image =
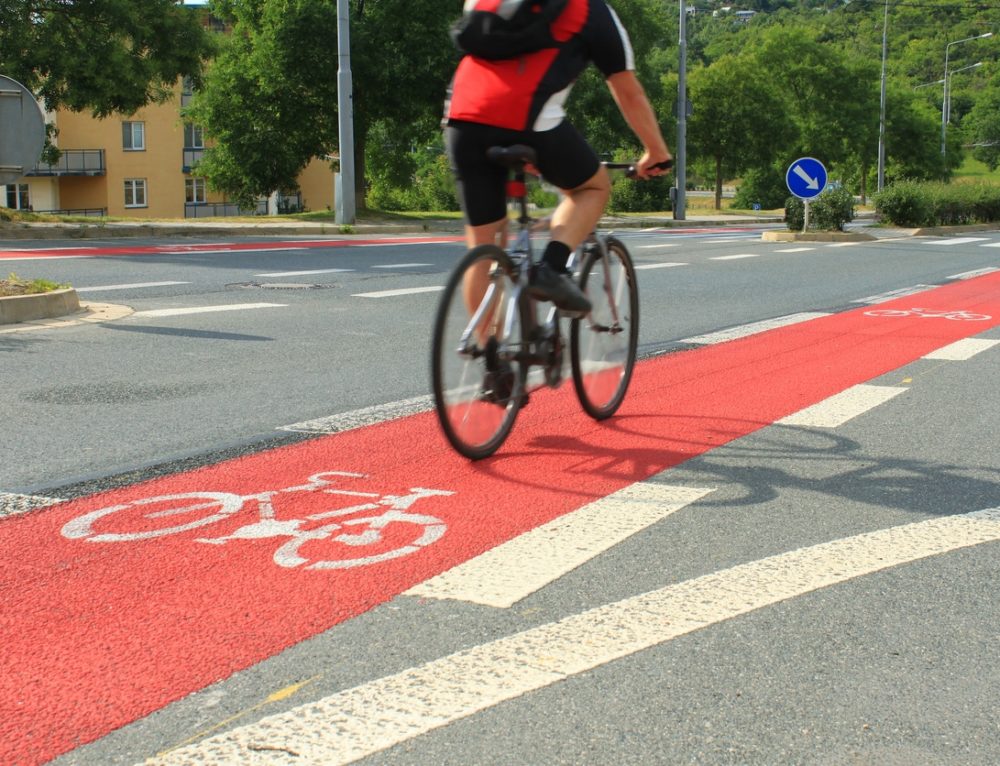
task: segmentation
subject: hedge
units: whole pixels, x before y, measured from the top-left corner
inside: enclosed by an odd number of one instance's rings
[[[854,198],[844,187],[828,189],[810,201],[810,229],[841,231],[845,224],[854,219]],[[790,231],[802,231],[804,224],[804,202],[796,197],[789,197],[785,204],[785,221]]]
[[[912,227],[944,226],[977,223],[991,223],[1000,221],[1000,186],[982,183],[957,183],[903,181],[892,184],[874,195],[873,201],[880,220],[899,226]]]

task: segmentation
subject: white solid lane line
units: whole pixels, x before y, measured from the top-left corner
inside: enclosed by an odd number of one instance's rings
[[[262,303],[248,303],[246,304],[234,304],[211,306],[164,309],[138,311],[131,315],[134,317],[166,317],[208,313],[279,307],[286,307],[288,304]]]
[[[77,293],[85,292],[108,291],[132,289],[189,284],[191,282],[177,281],[164,281],[160,282],[151,282],[126,284],[80,287],[75,288]]]
[[[16,515],[40,508],[63,502],[62,498],[57,498],[0,492],[0,518]]]
[[[460,600],[501,608],[507,608],[638,532],[714,490],[664,485],[641,481],[521,535],[410,589],[405,595]]]
[[[880,294],[871,296],[864,298],[851,301],[851,303],[865,304],[872,305],[887,302],[896,298],[915,294],[932,289],[936,286],[930,285],[919,284],[913,286],[890,291]]]
[[[255,274],[256,277],[282,277],[334,273],[343,273],[355,271],[353,269],[335,268],[328,269],[308,270],[294,271],[278,272]]]
[[[359,409],[344,413],[283,426],[276,429],[297,432],[331,434],[366,426],[429,410],[433,405],[432,396],[426,395],[403,400]]]
[[[146,766],[239,763],[294,763],[300,766],[329,766],[355,761],[492,707],[687,634],[796,597],[894,567],[1000,539],[1000,507],[971,513],[935,518],[820,544],[737,566],[580,613],[453,654],[341,692],[149,759]]]
[[[860,384],[847,389],[818,403],[777,421],[781,425],[793,425],[811,427],[834,428],[868,411],[907,390],[906,388]]]
[[[688,265],[687,263],[673,262],[664,262],[661,263],[637,264],[633,267],[637,270],[647,270],[665,268]]]
[[[709,345],[745,337],[769,330],[808,321],[830,315],[823,312],[802,312],[799,313],[739,326],[699,336],[682,339],[682,343]]]
[[[988,267],[949,276],[947,279],[963,280],[973,278],[998,271],[998,267]],[[1000,247],[1000,242],[996,244]]]

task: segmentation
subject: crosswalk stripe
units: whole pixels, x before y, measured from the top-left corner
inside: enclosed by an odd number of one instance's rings
[[[146,761],[146,766],[177,766],[195,763],[261,763],[272,754],[268,762],[315,766],[345,764],[384,750],[497,705],[713,625],[803,595],[881,571],[964,548],[1000,540],[1000,507],[970,513],[934,518],[807,547],[736,566],[596,608],[458,652],[390,676],[384,677],[162,754]]]

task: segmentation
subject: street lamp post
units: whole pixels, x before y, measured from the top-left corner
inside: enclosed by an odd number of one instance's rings
[[[953,70],[948,73],[947,95],[946,116],[946,123],[950,123],[951,101],[952,91],[950,81],[954,74],[964,71],[980,67],[983,65],[983,62],[977,62],[977,63]]]
[[[950,96],[948,63],[949,65],[950,48],[955,45],[975,40],[988,38],[993,36],[993,32],[988,32],[983,34],[974,36],[951,42],[946,45],[946,52],[944,68],[944,90],[942,106],[941,151],[942,158],[946,155],[946,137],[948,114],[948,104]]]
[[[877,166],[877,189],[880,193],[884,188],[885,177],[886,151],[885,135],[886,131],[886,75],[887,53],[887,32],[889,1],[886,0],[884,10],[881,71],[879,136]]]

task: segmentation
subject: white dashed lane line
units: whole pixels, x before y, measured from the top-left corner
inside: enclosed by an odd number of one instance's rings
[[[908,390],[904,387],[893,387],[862,384],[847,389],[818,403],[777,421],[778,425],[789,425],[824,428],[835,428]]]
[[[337,268],[330,268],[328,269],[306,270],[296,271],[276,272],[256,274],[253,276],[260,277],[280,277],[299,276],[323,274],[336,273],[346,273],[353,272],[353,269]]]
[[[288,304],[260,303],[250,303],[246,304],[232,304],[212,306],[178,308],[137,311],[131,316],[141,318],[155,318],[231,311],[248,310],[267,308],[286,307]]]
[[[648,270],[690,265],[686,263],[676,262],[664,262],[662,263],[657,263],[635,264],[634,267],[637,270]]]
[[[380,291],[353,294],[352,297],[370,298],[377,299],[400,296],[444,291],[444,286],[428,286],[424,287],[396,289]]]
[[[708,260],[723,261],[760,257],[761,253],[745,253],[743,254],[737,254],[713,257]]]
[[[80,287],[75,288],[77,293],[87,292],[108,291],[157,287],[191,284],[190,282],[180,281],[164,281],[160,282],[151,282],[126,284]]]

